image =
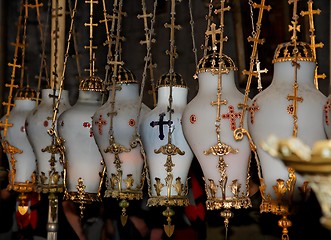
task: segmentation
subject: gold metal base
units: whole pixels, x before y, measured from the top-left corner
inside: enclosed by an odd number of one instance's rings
[[[189,201],[187,197],[185,196],[174,196],[167,198],[169,197],[161,196],[156,196],[154,197],[150,197],[147,202],[147,206],[149,207],[154,206],[187,206],[189,205]]]
[[[13,183],[15,184],[10,184],[7,186],[7,190],[10,191],[12,190],[13,191],[21,193],[27,193],[32,192],[36,190],[36,184],[34,183]]]
[[[143,198],[143,194],[141,190],[121,190],[123,191],[115,190],[109,190],[109,189],[105,191],[104,197],[110,197],[119,199],[132,200],[139,200]]]
[[[63,184],[59,185],[54,185],[44,184],[40,184],[42,185],[38,185],[36,189],[37,191],[38,192],[47,194],[48,193],[62,193],[64,190],[64,186]]]
[[[215,198],[211,198],[207,199],[206,204],[207,210],[215,210],[235,208],[236,209],[247,208],[252,206],[250,198],[245,196],[245,197],[238,198],[234,199],[227,199]]]

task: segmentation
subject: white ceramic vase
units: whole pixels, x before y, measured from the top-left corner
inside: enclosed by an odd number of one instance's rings
[[[158,99],[157,106],[146,115],[141,127],[142,131],[142,138],[147,157],[149,173],[149,195],[148,206],[162,206],[166,205],[181,206],[188,204],[187,196],[187,176],[193,158],[193,154],[184,136],[181,123],[182,114],[187,104],[187,100],[188,88],[182,83],[182,77],[178,74],[174,74],[174,83],[172,87],[172,98],[173,96],[171,123],[169,123],[169,97],[171,88],[169,84],[169,74],[161,76],[161,80],[158,85]],[[177,148],[178,152],[174,149],[168,149],[174,153],[171,157],[171,161],[168,161],[170,157],[164,152],[155,153],[163,147],[165,151],[169,142],[169,126],[171,126],[171,143]]]
[[[52,144],[52,137],[48,134],[48,130],[52,127],[52,122],[54,101],[53,97],[55,93],[55,101],[57,100],[58,90],[48,89],[42,89],[42,98],[40,104],[30,113],[26,119],[26,128],[29,140],[34,150],[37,159],[38,173],[39,178],[38,180],[38,184],[44,193],[51,192],[63,192],[63,165],[59,162],[60,154],[54,154],[54,161],[50,162],[52,154],[45,149]],[[70,108],[68,91],[63,89],[59,109],[58,116],[67,109]]]
[[[93,136],[92,126],[93,116],[96,111],[101,105],[101,87],[89,88],[99,79],[93,76],[82,81],[80,87],[78,100],[71,108],[65,111],[59,116],[58,123],[58,128],[59,136],[64,139],[66,164],[65,193],[65,198],[81,203],[90,203],[99,200],[101,183],[101,174],[103,169],[102,162],[102,158]]]
[[[111,197],[130,200],[142,198],[142,190],[144,178],[144,173],[143,169],[145,164],[145,160],[142,151],[142,144],[138,133],[139,128],[137,119],[139,108],[139,85],[130,71],[120,65],[118,73],[119,76],[116,82],[116,87],[113,106],[112,108],[113,96],[112,90],[110,90],[109,97],[106,103],[99,108],[94,115],[92,124],[94,137],[107,167],[107,190],[105,194],[106,197]],[[147,107],[142,105],[139,122],[146,113]],[[110,131],[110,125],[112,125],[112,131]]]
[[[19,90],[14,99],[15,106],[12,108],[7,122],[13,126],[7,128],[7,133],[5,138],[3,129],[1,129],[2,143],[8,158],[10,170],[8,175],[9,181],[8,189],[20,192],[30,192],[35,191],[36,179],[36,157],[29,141],[27,137],[25,120],[28,115],[36,106],[35,97],[35,92],[27,87]],[[1,120],[3,124],[5,121],[5,115]]]
[[[257,147],[257,152],[260,160],[265,187],[264,199],[270,194],[271,199],[277,200],[277,195],[274,188],[282,188],[282,183],[286,183],[289,178],[289,171],[282,161],[270,155],[261,148],[261,142],[265,142],[270,135],[274,135],[280,139],[292,137],[296,128],[298,138],[311,147],[318,140],[326,139],[326,137],[323,127],[323,107],[326,101],[326,97],[314,87],[314,79],[315,59],[312,58],[312,52],[309,45],[298,41],[298,56],[297,61],[300,66],[296,69],[293,62],[295,59],[292,54],[293,46],[289,43],[280,44],[275,52],[274,62],[274,70],[273,79],[271,85],[263,91],[255,96],[249,112],[250,120],[248,126],[252,137]],[[300,196],[298,188],[304,184],[304,179],[299,175],[297,175],[293,196],[293,200],[300,200]],[[296,104],[297,126],[295,128],[294,110]],[[298,87],[295,94],[294,86],[295,74],[296,76]],[[284,199],[290,200],[287,194]],[[297,101],[292,100],[297,96]],[[284,182],[277,180],[281,178]]]
[[[198,160],[203,172],[207,197],[207,210],[213,210],[227,208],[246,208],[250,206],[250,202],[248,188],[248,171],[250,156],[250,146],[247,138],[244,137],[241,141],[234,140],[234,131],[239,125],[242,110],[238,108],[238,104],[242,103],[244,99],[243,95],[236,87],[234,79],[234,71],[236,68],[231,58],[225,55],[220,59],[218,54],[210,54],[200,60],[198,67],[198,72],[199,90],[197,94],[189,103],[185,109],[182,122],[185,136]],[[221,64],[221,101],[226,101],[220,106],[219,139],[215,128],[218,110],[217,102],[218,96],[219,68],[219,64]],[[213,146],[217,148],[223,156],[223,160],[215,153],[209,152]],[[247,128],[246,118],[244,118],[243,127]]]

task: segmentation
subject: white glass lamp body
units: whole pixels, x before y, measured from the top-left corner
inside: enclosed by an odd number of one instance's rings
[[[274,135],[280,139],[285,139],[292,136],[294,126],[293,111],[293,101],[287,99],[294,94],[293,86],[295,74],[295,68],[290,60],[283,62],[276,62],[274,65],[274,71],[273,80],[270,86],[253,98],[253,105],[256,111],[250,111],[249,131],[257,147],[257,151],[261,164],[264,182],[266,186],[265,193],[266,195],[270,194],[271,198],[276,200],[276,194],[273,187],[277,184],[277,179],[282,179],[286,182],[289,177],[289,173],[287,167],[278,159],[270,155],[260,147],[261,142],[266,140],[270,135]],[[300,68],[297,68],[297,77],[298,87],[297,96],[303,99],[297,102],[297,124],[298,126],[297,137],[311,147],[318,140],[325,139],[326,137],[323,127],[323,107],[326,101],[326,97],[319,91],[315,87],[313,82],[314,76],[315,63],[310,61],[298,61]],[[299,175],[297,175],[295,190],[304,183],[304,179]],[[294,200],[300,200],[298,192],[300,191],[294,190]]]
[[[30,143],[27,137],[25,123],[26,118],[31,111],[35,108],[36,104],[35,100],[27,99],[18,99],[14,101],[16,106],[12,108],[8,121],[13,127],[8,127],[5,139],[3,129],[1,130],[2,142],[7,141],[9,145],[22,152],[18,153],[18,152],[14,154],[14,162],[11,161],[11,154],[7,153],[10,168],[9,175],[9,184],[8,188],[15,191],[22,192],[29,192],[34,191],[34,184],[36,184],[36,157],[34,153]],[[1,122],[4,122],[5,116],[1,120]]]
[[[102,164],[102,158],[93,136],[92,125],[92,117],[101,104],[101,93],[94,91],[86,91],[80,90],[78,99],[75,105],[61,114],[58,120],[58,130],[59,134],[64,140],[66,164],[66,190],[69,198],[75,201],[79,201],[79,194],[92,197],[92,199],[88,199],[85,201],[93,200],[97,200],[96,196],[99,192],[99,186],[101,181],[100,174],[103,168]],[[79,192],[78,187],[84,192]]]
[[[51,145],[52,141],[52,137],[48,134],[48,130],[52,127],[52,123],[54,100],[53,96],[55,91],[52,89],[42,89],[42,99],[40,103],[28,116],[26,120],[26,128],[29,140],[34,150],[37,160],[38,169],[39,183],[43,192],[54,191],[63,191],[63,165],[59,162],[60,154],[55,154],[54,173],[56,174],[51,173],[50,159],[52,154],[47,151],[43,151],[46,147]],[[62,93],[59,108],[58,116],[64,111],[70,108],[68,92],[67,90],[63,90]],[[55,96],[57,96],[59,91],[57,89],[55,92]],[[54,99],[57,100],[57,97]]]
[[[242,93],[236,88],[234,80],[234,71],[230,70],[228,74],[223,73],[221,77],[222,81],[221,100],[226,100],[226,105],[221,105],[220,114],[220,141],[225,144],[238,151],[237,153],[229,153],[223,157],[226,164],[226,173],[227,179],[224,193],[223,194],[219,182],[222,177],[219,166],[219,157],[212,154],[206,155],[203,151],[207,151],[218,142],[215,124],[217,116],[217,105],[212,105],[211,102],[217,102],[218,74],[214,74],[209,71],[198,73],[199,89],[197,94],[189,103],[184,111],[182,123],[185,136],[198,160],[204,175],[207,197],[207,209],[212,210],[217,209],[234,207],[238,208],[250,206],[250,201],[248,195],[248,171],[250,156],[250,146],[247,138],[245,136],[240,142],[234,139],[233,132],[239,125],[241,113],[241,109],[238,109],[238,104],[243,102],[244,97]],[[243,126],[245,129],[248,124],[245,117]],[[233,192],[233,188],[237,188],[237,191]]]
[[[169,115],[168,108],[169,104],[170,86],[160,86],[158,90],[158,101],[157,106],[146,115],[142,127],[142,138],[146,153],[149,171],[149,176],[150,180],[149,187],[149,192],[150,198],[148,202],[149,205],[165,205],[164,199],[168,199],[170,205],[187,205],[187,199],[185,193],[187,176],[193,157],[193,153],[184,136],[181,123],[182,114],[187,104],[187,99],[188,89],[184,87],[172,87],[172,93],[173,101],[172,106],[173,112],[171,118],[172,123],[171,126],[172,131],[171,138],[171,143],[180,149],[180,150],[186,152],[182,155],[178,154],[170,156],[174,165],[172,169],[172,175],[171,186],[168,188],[166,179],[168,175],[165,165],[167,159],[167,155],[162,153],[155,153],[155,151],[168,144],[168,137],[169,125],[152,125],[157,122],[169,120]],[[160,118],[160,114],[164,114],[163,120]],[[163,138],[159,139],[163,130]],[[179,188],[175,189],[177,185]]]
[[[92,124],[93,128],[94,137],[107,167],[108,184],[108,188],[105,195],[107,197],[111,196],[116,198],[135,199],[142,199],[142,174],[145,161],[141,152],[143,148],[139,142],[135,147],[131,144],[137,140],[136,129],[138,122],[137,118],[139,109],[139,85],[135,83],[117,84],[116,88],[114,109],[112,111],[112,102],[113,100],[112,91],[110,91],[108,101],[97,110],[94,115]],[[120,161],[120,165],[117,165],[115,159],[115,153],[107,150],[113,143],[119,146],[123,146],[126,150],[118,154]],[[115,141],[110,144],[110,135],[109,135],[111,119],[112,119],[112,135]],[[143,106],[140,115],[140,121],[146,113],[147,108]]]

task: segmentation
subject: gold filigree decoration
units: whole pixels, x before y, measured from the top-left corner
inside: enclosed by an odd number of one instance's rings
[[[180,150],[178,147],[171,143],[167,143],[166,145],[162,146],[157,150],[155,150],[153,151],[157,154],[161,153],[165,155],[167,155],[167,159],[165,164],[163,165],[166,167],[166,171],[169,172],[171,172],[173,167],[175,166],[172,161],[172,160],[171,156],[178,155],[176,154],[183,155],[185,154],[185,151]]]
[[[154,186],[157,196],[160,196],[162,188],[165,186],[162,182],[161,184],[161,179],[157,177],[155,177],[156,184],[155,182]]]
[[[181,177],[177,177],[175,183],[176,184],[171,185],[175,188],[175,192],[176,191],[178,196],[181,196],[183,191],[184,185],[181,181]]]
[[[127,174],[127,178],[123,180],[125,182],[126,186],[126,188],[130,190],[132,188],[134,181],[133,176],[132,178],[132,174]]]
[[[11,156],[9,161],[11,168],[9,171],[8,176],[9,183],[7,187],[8,190],[12,190],[14,191],[23,193],[30,192],[34,191],[36,186],[36,171],[32,172],[31,177],[31,181],[29,180],[24,181],[26,182],[17,182],[15,181],[16,177],[16,160],[14,155],[17,154],[22,154],[23,152],[22,150],[13,146],[6,140],[2,141],[3,152]]]

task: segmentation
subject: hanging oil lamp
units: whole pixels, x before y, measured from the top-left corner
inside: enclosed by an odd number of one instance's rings
[[[146,115],[142,123],[142,137],[147,156],[148,168],[148,188],[149,198],[147,204],[149,206],[165,206],[166,210],[162,213],[167,219],[167,224],[164,225],[165,232],[169,237],[174,233],[174,226],[171,222],[171,218],[175,213],[171,207],[176,206],[187,206],[189,203],[187,196],[188,191],[187,178],[188,172],[193,156],[193,154],[184,136],[181,124],[182,114],[187,103],[187,97],[188,89],[181,75],[175,72],[175,59],[177,55],[175,43],[175,30],[179,30],[181,27],[175,24],[175,8],[176,0],[171,0],[171,24],[166,23],[165,27],[170,29],[170,49],[167,53],[170,59],[170,68],[168,73],[163,75],[159,80],[157,85],[158,91],[158,99],[156,107]]]
[[[285,139],[279,139],[272,134],[262,145],[264,150],[271,155],[282,160],[289,168],[293,169],[302,175],[304,179],[308,181],[310,186],[313,190],[320,204],[323,215],[320,220],[321,224],[328,229],[331,229],[331,203],[330,198],[331,162],[331,144],[330,140],[319,140],[314,143],[312,148],[304,143],[301,139],[293,137]],[[304,186],[308,188],[308,185]]]
[[[20,193],[17,202],[17,211],[22,216],[29,213],[31,200],[29,195],[33,193],[36,189],[36,158],[27,136],[25,125],[25,120],[27,116],[35,106],[36,91],[29,87],[28,81],[26,86],[24,86],[25,70],[25,52],[27,43],[26,40],[28,15],[29,6],[27,1],[22,1],[20,8],[20,15],[18,20],[16,40],[14,44],[15,48],[14,53],[13,62],[8,64],[12,69],[10,83],[6,84],[9,90],[8,98],[7,102],[2,102],[6,109],[5,115],[1,118],[0,123],[1,142],[3,150],[7,155],[9,162],[9,168],[8,178],[9,182],[7,189]],[[17,68],[20,68],[20,85],[15,85],[16,72]],[[18,63],[19,53],[19,49],[21,49],[21,64]],[[14,89],[18,89],[14,98],[14,103],[12,101]],[[24,20],[22,25],[22,23],[23,14],[24,12]],[[22,32],[22,40],[21,37],[21,30]]]
[[[53,140],[49,133],[49,129],[52,127],[53,119],[53,111],[59,94],[60,84],[59,76],[61,76],[63,70],[64,54],[64,35],[59,33],[65,29],[64,14],[66,6],[59,6],[59,1],[54,1],[58,4],[53,6],[52,23],[54,30],[51,36],[52,41],[51,54],[51,76],[47,87],[41,90],[41,101],[29,115],[26,120],[26,126],[28,137],[36,155],[38,167],[38,191],[45,193],[59,193],[63,192],[63,166],[60,162],[60,154],[53,151],[51,146]],[[61,104],[57,110],[59,114],[70,107],[68,91],[64,89],[61,95]],[[40,85],[42,71],[47,67],[42,64],[46,59],[42,59],[38,85]],[[54,130],[55,132],[57,128],[55,123]],[[42,37],[44,35],[41,31]],[[45,48],[44,44],[42,47]]]
[[[105,193],[105,197],[112,197],[120,200],[119,206],[122,208],[121,223],[125,226],[127,219],[126,209],[129,205],[129,200],[138,200],[143,198],[142,190],[145,177],[146,158],[139,133],[139,122],[146,113],[146,109],[142,104],[142,95],[139,96],[139,85],[133,74],[126,68],[121,60],[121,39],[120,32],[122,15],[126,14],[122,11],[122,0],[118,5],[114,5],[113,21],[117,20],[117,24],[112,24],[118,28],[115,35],[113,27],[110,31],[110,35],[114,35],[114,51],[113,56],[108,55],[108,62],[109,66],[106,70],[112,69],[112,75],[108,85],[110,89],[108,101],[103,106],[98,109],[94,115],[92,124],[94,137],[107,167],[107,189]],[[110,48],[109,53],[112,53]]]
[[[249,113],[251,119],[248,123],[249,131],[253,140],[256,144],[258,156],[260,160],[263,177],[261,181],[260,191],[262,196],[262,202],[260,208],[260,212],[270,212],[283,217],[279,222],[279,226],[283,228],[283,232],[282,239],[289,239],[288,233],[288,229],[293,223],[286,217],[291,213],[295,202],[301,200],[301,192],[296,190],[299,188],[307,190],[306,183],[302,176],[296,174],[293,168],[288,168],[280,161],[262,150],[261,142],[266,140],[268,136],[272,134],[279,138],[297,137],[301,139],[310,146],[318,140],[326,138],[322,124],[318,124],[323,121],[323,105],[326,99],[324,95],[315,88],[314,81],[314,74],[316,62],[311,46],[307,43],[297,41],[297,34],[300,30],[300,25],[298,24],[297,5],[298,0],[290,0],[289,5],[293,4],[293,16],[289,29],[292,33],[291,41],[286,43],[279,44],[277,48],[273,59],[274,67],[273,81],[269,87],[254,97]]]
[[[65,149],[65,170],[64,168],[65,185],[64,198],[79,203],[81,217],[83,217],[83,212],[86,204],[92,203],[100,200],[101,194],[101,188],[104,171],[103,160],[95,141],[93,135],[92,127],[93,115],[101,105],[101,96],[103,89],[103,84],[101,79],[95,75],[95,56],[94,49],[97,47],[93,45],[93,28],[99,24],[93,22],[94,5],[98,1],[89,1],[89,22],[84,24],[89,28],[89,45],[85,46],[89,51],[90,62],[88,71],[90,75],[81,81],[79,87],[79,96],[75,105],[71,108],[63,112],[59,117],[57,122],[59,137],[64,140],[63,145]]]
[[[212,1],[209,6],[210,10],[207,19],[211,19],[212,11],[220,16],[220,24],[218,28],[216,24],[208,20],[207,29],[205,33],[205,38],[204,55],[197,65],[197,77],[199,81],[199,90],[197,94],[186,107],[183,116],[182,123],[185,136],[198,160],[203,172],[207,197],[206,205],[208,210],[222,210],[220,214],[224,219],[224,223],[226,228],[226,239],[229,222],[229,220],[233,215],[232,209],[248,208],[252,205],[249,196],[249,177],[250,145],[248,139],[244,139],[241,141],[236,141],[233,136],[235,131],[239,125],[239,120],[242,120],[243,126],[246,126],[246,118],[241,118],[240,104],[244,96],[236,87],[234,79],[234,73],[237,69],[232,59],[223,53],[223,48],[224,42],[228,40],[224,35],[224,16],[225,12],[229,11],[231,7],[225,7],[225,0],[220,1],[220,8],[214,10]]]

